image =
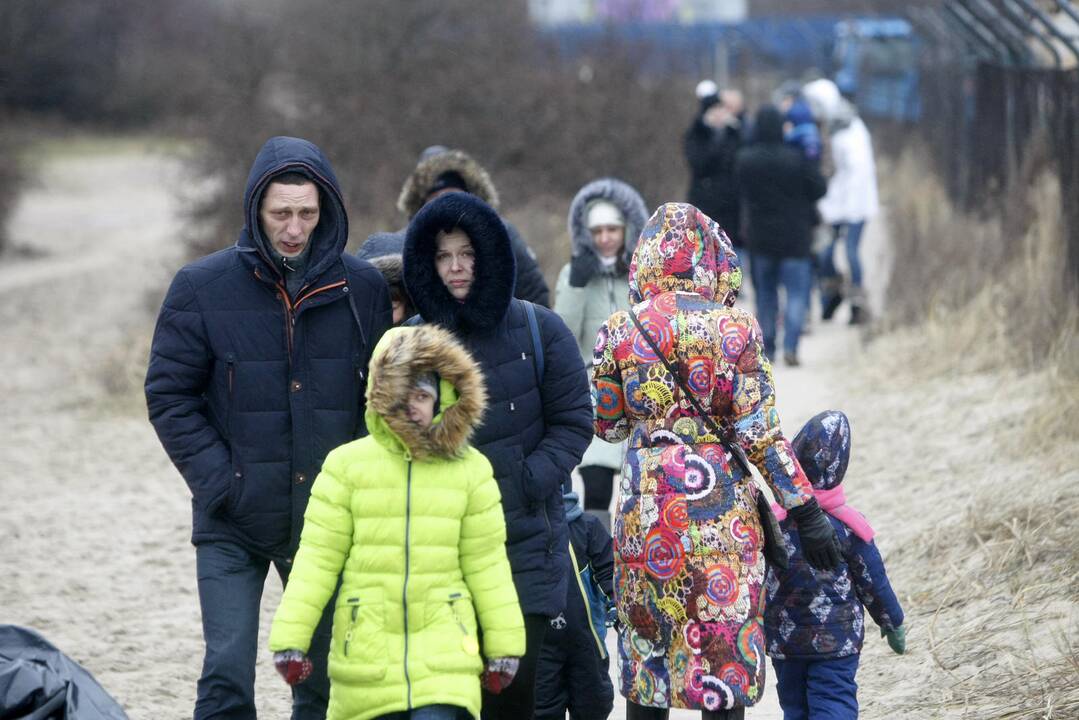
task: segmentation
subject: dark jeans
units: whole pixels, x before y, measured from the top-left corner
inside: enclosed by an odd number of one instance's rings
[[[399,712],[380,716],[374,720],[455,720],[459,717],[469,717],[463,709],[450,705],[440,704],[426,706],[409,711]]]
[[[783,324],[784,329],[783,348],[786,353],[796,354],[808,307],[809,285],[811,281],[811,258],[782,258],[753,253],[750,258],[750,267],[757,307],[757,319],[761,327],[766,355],[772,360],[776,351],[777,320],[779,312],[778,288],[781,284],[785,289],[786,301]]]
[[[510,685],[497,694],[482,691],[482,720],[532,720],[534,712],[537,662],[549,621],[547,616],[535,614],[525,614],[524,619],[526,634],[526,654],[521,658],[518,672]]]
[[[578,469],[584,485],[584,509],[608,511],[613,493],[613,485],[615,470],[601,466],[583,466]]]
[[[669,709],[643,706],[627,701],[627,720],[667,720],[669,713]],[[701,714],[702,720],[744,720],[744,708],[738,707],[727,710],[718,710],[714,711],[702,710]]]
[[[817,268],[822,279],[837,277],[839,273],[834,264],[834,248],[842,235],[844,239],[846,253],[851,276],[851,286],[860,288],[862,284],[862,270],[859,254],[860,239],[865,225],[864,221],[859,222],[833,225],[833,240],[821,250],[817,258]]]
[[[205,652],[202,674],[198,682],[194,720],[246,720],[256,718],[254,692],[255,668],[258,657],[258,634],[260,603],[271,560],[253,554],[237,544],[226,542],[202,543],[196,547],[198,589],[201,609]],[[329,683],[326,665],[330,642],[334,601],[332,597],[313,636],[309,654],[315,669],[307,681],[293,688],[292,720],[324,720],[329,694]],[[290,566],[273,562],[282,582],[286,582]]]
[[[844,658],[816,660],[772,660],[776,672],[778,697],[786,720],[856,720],[858,713],[856,674],[858,668],[860,655],[855,654]]]

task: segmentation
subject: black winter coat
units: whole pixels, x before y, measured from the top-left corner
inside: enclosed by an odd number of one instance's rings
[[[739,244],[741,229],[740,200],[735,168],[736,156],[743,143],[741,131],[736,127],[717,129],[707,126],[701,113],[686,132],[684,139],[684,151],[691,173],[691,179],[687,202],[693,205],[720,224],[735,244]]]
[[[745,206],[745,246],[753,253],[782,258],[806,258],[811,254],[812,230],[816,216],[815,202],[826,193],[827,183],[815,163],[807,159],[802,151],[783,142],[782,116],[774,108],[764,107],[758,115],[755,142],[738,153],[736,166],[740,190]]]
[[[297,548],[311,486],[329,450],[364,434],[364,382],[369,354],[392,319],[386,282],[370,264],[343,253],[348,233],[347,219],[336,179],[320,149],[304,140],[276,136],[265,143],[252,166],[244,196],[245,224],[236,245],[186,265],[175,277],[164,300],[155,328],[145,386],[149,417],[167,453],[185,478],[192,494],[194,543],[223,540],[239,543],[252,552],[276,559],[290,558]],[[311,239],[311,252],[302,289],[290,299],[257,220],[261,195],[275,174],[293,170],[309,176],[320,188],[321,217]]]
[[[488,391],[488,409],[471,442],[490,460],[501,492],[507,528],[507,550],[523,612],[555,616],[564,608],[566,587],[567,533],[560,490],[590,442],[592,413],[587,376],[573,335],[558,316],[540,305],[534,308],[546,364],[540,378],[524,301],[514,299],[514,258],[506,228],[495,212],[475,196],[455,192],[432,201],[414,217],[408,229],[404,257],[405,284],[422,320],[452,329],[483,369]],[[456,302],[438,276],[434,263],[437,232],[458,227],[470,237],[476,255],[475,284],[464,303]]]

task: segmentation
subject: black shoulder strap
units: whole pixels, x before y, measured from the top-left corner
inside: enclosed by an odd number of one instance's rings
[[[740,466],[746,477],[750,477],[751,473],[748,462],[741,448],[726,440],[723,433],[709,413],[704,408],[686,385],[679,373],[663,353],[647,330],[643,326],[633,310],[629,308],[628,313],[635,326],[678,385],[682,392],[711,431],[719,440],[721,445],[726,449]]]
[[[537,372],[537,383],[542,386],[543,381],[545,366],[543,345],[538,326],[534,305],[530,301],[521,300],[526,312],[528,322],[533,346],[535,368]]]

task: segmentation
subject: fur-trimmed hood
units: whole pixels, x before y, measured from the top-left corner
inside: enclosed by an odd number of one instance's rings
[[[483,200],[487,204],[497,210],[499,205],[499,196],[492,180],[487,172],[473,157],[461,150],[447,149],[438,152],[425,152],[403,186],[397,202],[398,209],[411,219],[419,212],[438,177],[449,170],[459,174],[467,186],[467,191]]]
[[[414,218],[407,229],[404,253],[404,283],[413,304],[423,319],[463,333],[494,328],[503,320],[514,295],[516,272],[515,258],[505,224],[493,209],[476,196],[466,193],[452,193],[438,198],[424,206]],[[438,232],[459,228],[469,237],[475,252],[475,281],[469,294],[463,303],[455,300],[438,275],[435,265]]]
[[[625,220],[625,246],[619,261],[619,273],[626,274],[640,234],[648,217],[646,206],[640,195],[632,186],[618,179],[607,177],[592,181],[580,189],[571,203],[567,223],[572,245],[572,255],[570,284],[575,287],[584,287],[599,270],[600,265],[591,232],[587,226],[587,214],[593,202],[603,200],[612,203],[620,210]]]
[[[381,232],[372,234],[356,252],[356,256],[369,262],[379,270],[388,285],[397,285],[403,287],[403,254],[405,234],[403,230],[396,232]]]
[[[399,327],[387,331],[375,348],[370,363],[367,390],[366,422],[372,436],[383,445],[403,452],[406,448],[416,460],[457,457],[465,448],[473,431],[480,424],[486,405],[486,391],[482,372],[466,349],[446,330],[430,324],[414,327]],[[440,375],[440,397],[438,410],[430,427],[422,428],[408,418],[407,399],[418,374],[435,371]]]

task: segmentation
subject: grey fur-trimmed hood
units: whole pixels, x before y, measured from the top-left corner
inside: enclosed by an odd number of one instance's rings
[[[439,176],[448,171],[457,172],[465,182],[468,192],[480,198],[493,209],[498,210],[499,196],[493,182],[485,169],[469,154],[460,150],[450,149],[445,151],[422,157],[403,185],[396,207],[410,219],[416,215],[423,206],[431,188]]]
[[[587,214],[590,204],[597,200],[605,200],[618,207],[626,221],[625,232],[625,245],[619,264],[621,272],[627,272],[641,232],[648,218],[647,208],[639,193],[631,185],[615,178],[605,177],[590,182],[579,190],[571,204],[567,222],[572,248],[571,275],[570,284],[576,287],[583,287],[599,269],[599,263],[591,233],[587,226]]]

